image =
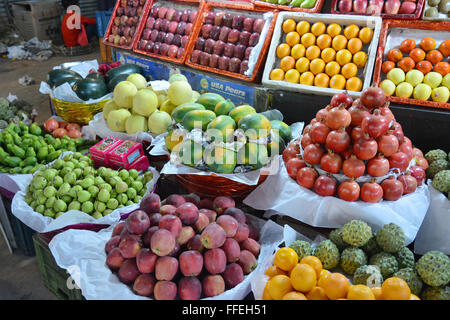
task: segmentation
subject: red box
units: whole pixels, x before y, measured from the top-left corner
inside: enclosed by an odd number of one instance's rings
[[[127,170],[134,169],[138,171],[146,171],[149,167],[150,166],[148,158],[144,155],[142,155],[132,163],[126,168]]]
[[[113,149],[109,150],[106,156],[108,160],[109,165],[114,168],[128,168],[132,163],[143,155],[143,151],[142,144],[137,142],[128,140],[124,140],[118,145]]]
[[[90,155],[94,162],[96,166],[108,166],[108,164],[107,153],[113,149],[122,142],[121,140],[113,137],[106,137],[96,144],[89,149],[89,151]]]
[[[314,7],[309,9],[306,8],[292,7],[293,6],[275,4],[263,1],[256,0],[252,0],[252,2],[255,7],[264,8],[268,8],[281,11],[303,12],[314,13],[320,13],[325,2],[325,0],[316,0]]]

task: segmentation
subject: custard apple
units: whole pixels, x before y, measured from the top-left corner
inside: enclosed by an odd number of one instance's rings
[[[326,269],[331,269],[335,267],[339,264],[340,255],[339,250],[335,244],[330,240],[325,240],[321,242],[320,242],[314,251],[314,256],[316,256],[322,263],[323,268]]]
[[[354,274],[356,269],[362,266],[367,264],[367,257],[363,250],[359,248],[355,247],[348,247],[342,251],[340,259],[340,266],[344,271],[346,273],[350,275]]]
[[[384,252],[380,252],[370,257],[369,264],[378,266],[383,277],[385,279],[389,278],[394,273],[399,270],[398,269],[398,263],[394,255]]]
[[[425,284],[433,287],[437,287],[446,285],[450,280],[450,258],[442,252],[438,251],[429,251],[418,260],[416,264],[416,269]]]
[[[299,240],[295,240],[289,247],[291,248],[296,252],[299,258],[299,262],[303,257],[312,255],[313,251],[313,249],[310,243],[306,241]]]
[[[336,230],[332,230],[329,235],[329,239],[337,246],[340,251],[341,251],[344,249],[349,246],[342,238],[342,230],[340,229],[334,229]]]
[[[424,156],[430,165],[435,161],[440,159],[444,159],[444,161],[447,157],[447,153],[444,151],[440,149],[434,149],[436,150],[431,150],[427,152]]]
[[[376,236],[376,240],[381,249],[385,252],[391,253],[395,253],[405,246],[405,235],[402,229],[397,225],[393,223],[390,223],[385,225],[378,231]]]
[[[443,170],[446,170],[448,166],[448,164],[447,160],[443,159],[439,159],[430,164],[426,171],[426,174],[428,178],[434,178],[435,175],[439,172]]]
[[[362,266],[357,268],[353,275],[353,284],[359,284],[366,285],[371,288],[376,287],[381,287],[383,280],[379,267],[374,265],[364,265]]]
[[[450,300],[450,286],[434,287],[430,287],[426,286],[423,291],[421,297],[424,300]]]
[[[382,251],[378,244],[376,240],[376,234],[374,234],[370,240],[362,247],[363,251],[369,256],[371,256]]]
[[[399,269],[408,268],[414,268],[415,262],[414,254],[411,250],[406,247],[401,248],[398,252],[394,254],[396,258],[398,263]]]
[[[434,188],[442,192],[446,193],[450,191],[450,170],[442,170],[435,175],[432,181],[432,184]]]
[[[412,293],[416,295],[417,296],[419,296],[422,290],[423,285],[423,281],[417,273],[413,268],[407,267],[409,268],[402,268],[393,274],[393,277],[397,277],[403,279],[408,285]]]
[[[372,228],[363,221],[359,220],[352,220],[345,224],[341,229],[342,235],[342,239],[351,246],[360,247],[366,244],[372,236]]]

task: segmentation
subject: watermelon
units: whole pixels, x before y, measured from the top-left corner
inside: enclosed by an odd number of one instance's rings
[[[197,110],[205,110],[205,108],[203,105],[196,103],[187,103],[180,105],[175,108],[172,113],[172,117],[176,123],[181,123],[185,114],[190,111]]]
[[[105,75],[105,81],[109,86],[109,82],[117,76],[122,74],[126,74],[127,76],[133,73],[142,73],[142,68],[134,64],[124,64],[120,66],[115,68],[110,69]]]
[[[74,85],[74,84],[81,80],[82,80],[82,78],[76,77],[64,77],[58,80],[58,81],[54,83],[53,88],[53,89],[67,82],[72,88]]]
[[[221,96],[221,95],[214,93],[207,93],[200,95],[196,102],[197,103],[202,104],[206,109],[207,110],[214,111],[216,105],[221,101],[226,99]]]
[[[82,79],[76,83],[72,88],[80,99],[86,101],[90,99],[97,99],[102,97],[108,93],[108,91],[104,81],[91,79]]]
[[[119,82],[126,81],[126,80],[129,75],[130,74],[119,74],[107,83],[107,87],[109,92],[113,92],[115,87]]]
[[[64,78],[73,78],[73,77],[77,78],[82,79],[82,76],[76,72],[66,69],[55,69],[50,71],[47,75],[47,80],[46,82],[48,83],[50,87],[53,87],[55,83],[59,81]]]
[[[253,140],[268,136],[271,130],[271,126],[269,120],[263,115],[257,113],[253,114],[249,114],[239,120],[238,127],[243,130],[248,138]]]
[[[214,142],[217,138],[219,141],[228,142],[233,139],[233,134],[236,128],[236,124],[232,118],[226,115],[220,115],[213,120],[208,124],[207,129],[208,134]]]
[[[104,81],[104,79],[103,75],[98,72],[92,72],[88,74],[85,78],[85,79],[89,79],[102,80]]]
[[[182,122],[183,127],[187,130],[190,131],[195,128],[196,125],[201,124],[201,128],[204,132],[206,130],[209,123],[216,118],[216,116],[214,112],[209,110],[194,110],[187,112],[184,116]]]

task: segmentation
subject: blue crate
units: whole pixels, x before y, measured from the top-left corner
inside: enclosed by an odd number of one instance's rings
[[[107,11],[96,11],[97,32],[99,38],[100,37],[103,37],[106,31],[108,24],[113,12],[112,8],[111,10]]]

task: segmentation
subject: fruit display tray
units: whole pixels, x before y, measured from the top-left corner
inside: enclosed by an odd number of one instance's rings
[[[417,0],[416,3],[416,9],[414,13],[412,14],[389,14],[383,13],[379,14],[380,17],[384,19],[391,19],[412,20],[416,20],[420,19],[425,3],[426,0]],[[333,14],[346,15],[358,15],[373,16],[373,14],[368,13],[362,14],[364,13],[350,12],[341,12],[338,10],[338,6],[339,0],[332,0],[331,7],[331,13]]]
[[[325,2],[325,0],[316,0],[314,7],[309,9],[306,8],[292,7],[293,6],[275,4],[263,1],[253,0],[252,1],[252,2],[255,7],[268,8],[281,11],[305,12],[312,13],[320,13]]]
[[[273,89],[278,89],[297,92],[310,93],[318,95],[333,95],[337,93],[345,92],[354,98],[360,96],[362,91],[371,85],[373,68],[374,67],[378,44],[378,40],[383,20],[379,17],[353,16],[346,16],[327,14],[311,14],[299,12],[280,12],[277,19],[263,74],[262,81],[264,85]],[[307,85],[276,80],[270,80],[270,73],[280,59],[276,55],[276,51],[277,47],[285,37],[282,28],[282,23],[288,19],[292,19],[297,22],[304,20],[311,23],[320,22],[327,24],[332,23],[336,23],[342,26],[353,24],[362,27],[371,27],[374,31],[373,38],[367,48],[368,59],[364,68],[356,75],[361,78],[363,85],[361,91],[351,91]]]
[[[132,49],[133,45],[137,38],[137,34],[139,29],[140,24],[143,22],[143,16],[145,16],[148,11],[150,7],[151,0],[147,0],[145,3],[142,11],[134,34],[131,40],[129,45],[123,46],[109,42],[107,40],[112,31],[112,27],[114,24],[114,20],[117,14],[117,10],[120,5],[121,1],[122,0],[117,0],[110,19],[106,30],[104,35],[103,42],[105,45],[128,50]]]
[[[425,16],[425,12],[428,8],[432,7],[428,5],[428,0],[425,0],[424,7],[422,13],[422,20],[433,21],[450,21],[450,16],[447,14],[439,12],[437,17],[427,17]]]
[[[274,11],[269,9],[260,8],[256,8],[251,5],[244,4],[207,2],[203,8],[199,17],[200,23],[194,34],[192,41],[188,45],[187,49],[188,53],[185,64],[193,68],[218,74],[251,82],[259,82],[267,52],[270,45],[275,24],[278,14],[277,10]],[[264,13],[272,13],[273,15],[270,21],[267,19],[258,42],[253,49],[249,59],[254,61],[254,65],[249,65],[249,69],[253,69],[252,75],[250,77],[242,74],[216,68],[214,68],[189,61],[195,48],[196,40],[199,38],[207,13],[222,10],[228,13],[242,15],[246,17],[259,18],[263,18]]]
[[[405,39],[410,38],[419,42],[423,35],[414,30],[422,30],[430,32],[437,36],[442,35],[445,37],[450,29],[450,22],[413,21],[389,20],[384,20],[380,35],[379,44],[374,71],[373,82],[378,86],[382,80],[381,66],[383,62],[383,59],[392,47],[387,44],[390,30],[394,28],[399,28],[403,29],[402,35]],[[403,98],[392,96],[387,96],[386,99],[392,102],[397,103],[411,105],[418,105],[428,107],[450,109],[450,103],[438,102],[427,100],[427,101],[410,98]],[[396,41],[394,45],[400,46],[401,41]]]
[[[148,9],[145,13],[143,17],[143,23],[139,24],[139,28],[137,31],[137,36],[136,40],[133,44],[133,51],[140,54],[160,59],[169,61],[180,64],[184,64],[188,53],[188,47],[190,42],[194,41],[195,30],[199,27],[200,21],[198,18],[203,10],[204,5],[206,1],[202,0],[182,0],[166,1],[150,0],[150,4]],[[196,21],[194,23],[191,33],[190,33],[188,42],[185,47],[182,56],[178,58],[176,57],[170,57],[166,55],[164,56],[160,54],[155,53],[146,51],[139,48],[139,44],[145,29],[146,29],[146,22],[151,13],[151,10],[154,5],[163,5],[170,8],[174,8],[180,10],[187,9],[191,9],[195,8],[198,12]]]

